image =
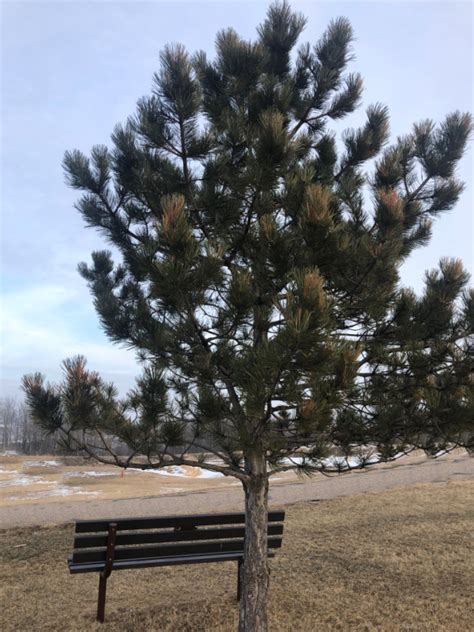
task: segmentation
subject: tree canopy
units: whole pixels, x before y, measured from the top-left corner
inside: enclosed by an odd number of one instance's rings
[[[449,444],[464,444],[473,418],[472,361],[473,292],[462,293],[469,277],[458,260],[442,259],[439,269],[427,273],[422,297],[399,285],[399,268],[412,251],[428,242],[433,218],[453,207],[464,187],[454,174],[471,129],[471,115],[454,112],[438,125],[427,119],[415,125],[411,133],[388,146],[389,124],[387,108],[379,104],[368,107],[364,127],[346,130],[339,146],[328,125],[354,111],[362,97],[362,77],[346,71],[351,55],[352,30],[347,18],[334,19],[316,45],[302,45],[293,64],[290,55],[306,21],[283,3],[271,6],[255,42],[245,41],[231,28],[218,33],[214,61],[200,51],[191,57],[182,45],[167,46],[161,54],[161,69],[154,75],[152,95],[139,100],[136,114],[113,131],[111,148],[94,146],[89,157],[77,151],[66,152],[64,164],[68,185],[84,192],[77,205],[87,225],[98,229],[120,254],[116,265],[110,251],[93,252],[91,265],[81,264],[78,269],[90,286],[101,322],[110,339],[136,349],[145,369],[129,397],[122,399],[78,358],[65,362],[65,385],[45,390],[40,375],[28,378],[27,388],[38,417],[47,427],[93,432],[97,429],[120,438],[134,454],[144,454],[155,463],[164,461],[168,446],[183,446],[214,451],[235,474],[241,471],[242,454],[258,440],[274,468],[302,446],[309,447],[298,466],[311,467],[334,444],[348,450],[356,444],[376,444],[382,455],[390,456],[411,444],[435,451]],[[363,170],[367,163],[378,156],[371,173]]]

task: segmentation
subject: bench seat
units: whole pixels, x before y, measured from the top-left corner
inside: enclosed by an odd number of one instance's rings
[[[140,558],[115,562],[113,566],[114,571],[129,569],[162,566],[168,566],[186,564],[191,564],[212,562],[235,561],[243,559],[243,551],[235,551],[237,552],[217,553],[196,555],[164,557],[156,558]],[[77,573],[98,572],[104,571],[106,563],[92,563],[74,564],[71,557],[68,562],[70,572],[73,574]],[[275,553],[269,550],[268,557],[274,557]]]

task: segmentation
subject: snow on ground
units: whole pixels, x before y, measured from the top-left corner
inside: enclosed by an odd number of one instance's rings
[[[167,467],[142,470],[138,468],[130,468],[130,470],[135,471],[157,474],[164,476],[198,478],[214,478],[224,476],[219,472],[213,472],[199,467],[167,466]]]
[[[24,463],[24,467],[40,467],[44,466],[45,467],[58,466],[62,465],[62,463],[56,460],[34,460],[32,461],[25,461]]]
[[[12,500],[46,498],[52,496],[71,496],[80,495],[95,496],[102,491],[89,491],[84,489],[80,481],[74,481],[72,486],[68,481],[73,478],[92,479],[114,477],[120,476],[120,468],[105,468],[101,466],[87,470],[72,468],[58,469],[66,464],[56,459],[38,459],[32,460],[27,460],[22,463],[22,470],[14,469],[0,468],[0,489]],[[211,471],[199,466],[174,466],[149,469],[129,468],[129,470],[140,473],[151,474],[178,479],[194,480],[199,479],[218,479],[223,477],[223,473]],[[347,458],[342,456],[331,456],[320,461],[321,465],[333,470],[359,467],[364,460],[366,464],[379,462],[379,454],[367,452],[365,455],[355,455]],[[290,458],[282,459],[282,466],[297,466],[302,464],[304,460],[304,454],[298,454]],[[27,471],[31,468],[44,468],[44,475],[36,469],[31,474]],[[9,489],[16,487],[26,488],[20,497],[19,490],[14,491]],[[39,489],[26,489],[29,485],[43,486]],[[59,468],[51,472],[48,468]],[[284,480],[279,477],[274,480]],[[16,493],[15,497],[10,495]]]
[[[11,496],[9,500],[21,500],[43,498],[47,498],[53,496],[59,496],[64,497],[74,495],[80,495],[95,496],[99,493],[95,491],[84,491],[79,487],[62,486],[55,482],[53,488],[34,492],[28,492],[19,496]]]
[[[4,498],[12,501],[23,500],[45,499],[51,497],[97,496],[103,492],[102,488],[91,491],[82,485],[82,480],[87,484],[87,479],[94,480],[106,480],[116,477],[120,477],[121,470],[117,468],[106,468],[100,465],[95,468],[85,469],[65,467],[65,463],[58,460],[37,458],[22,461],[20,469],[10,469],[4,466],[0,468],[0,490]],[[221,473],[208,471],[200,467],[180,466],[169,466],[162,468],[155,468],[144,470],[137,468],[128,468],[139,473],[147,473],[184,480],[211,479],[224,477]],[[181,491],[181,488],[173,488],[174,491]]]
[[[336,468],[340,467],[344,468],[345,467],[356,468],[360,466],[362,462],[369,463],[374,463],[378,461],[377,457],[376,459],[370,458],[366,460],[360,457],[356,456],[348,457],[335,456],[324,459],[323,464],[327,467],[332,467]]]
[[[46,498],[51,496],[92,495],[97,495],[98,492],[92,491],[85,491],[79,486],[64,485],[61,481],[53,480],[34,474],[29,474],[28,469],[34,467],[58,467],[62,465],[61,461],[53,460],[27,460],[22,463],[22,470],[0,467],[0,487],[6,491],[2,492],[11,500],[20,500],[40,498]],[[86,472],[72,472],[64,474],[65,477],[76,475],[91,476],[112,475],[114,472],[99,472],[94,470]],[[26,490],[20,495],[13,493],[7,488],[38,486],[45,488],[38,490]]]
[[[48,482],[40,477],[34,476],[23,475],[15,478],[11,478],[4,480],[0,480],[0,487],[21,486],[25,486],[35,484],[48,484]]]
[[[368,457],[366,456],[360,456],[356,455],[348,457],[338,456],[333,456],[313,462],[315,466],[320,465],[326,468],[358,468],[362,463],[367,464],[374,464],[380,461],[379,455],[373,454]],[[282,465],[298,466],[303,464],[304,460],[304,456],[291,456],[293,457],[286,458],[281,461]],[[306,460],[308,464],[312,463],[308,460]]]
[[[117,471],[100,471],[96,470],[80,471],[73,471],[64,473],[63,477],[98,477],[117,476],[119,471],[117,468]]]
[[[220,477],[225,476],[219,472],[216,472],[199,468],[198,468],[200,471],[199,478],[213,478]]]

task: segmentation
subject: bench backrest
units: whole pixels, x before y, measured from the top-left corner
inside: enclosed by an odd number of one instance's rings
[[[116,530],[114,560],[123,560],[181,556],[243,551],[245,532],[245,513],[225,513],[200,515],[134,518],[130,519],[91,520],[77,521],[76,526],[72,562],[76,564],[102,562],[106,560],[106,553],[109,525],[116,524]],[[281,548],[285,511],[269,511],[268,516],[268,548]]]

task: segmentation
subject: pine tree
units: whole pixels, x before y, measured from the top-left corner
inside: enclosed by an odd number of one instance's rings
[[[292,468],[303,474],[368,466],[374,459],[389,460],[418,447],[434,455],[458,445],[473,449],[473,356],[474,292],[466,289],[468,277],[459,260],[442,259],[438,270],[429,271],[422,296],[400,286],[399,268],[414,249],[429,243],[433,218],[453,207],[464,187],[454,174],[471,132],[471,115],[453,112],[438,126],[429,119],[414,125],[412,132],[389,145],[388,109],[378,103],[368,108],[362,128],[347,130],[339,143],[328,125],[347,116],[361,103],[362,77],[346,70],[352,55],[352,30],[347,18],[333,20],[319,41],[292,54],[306,21],[283,1],[272,4],[254,42],[242,40],[232,28],[218,33],[214,61],[201,51],[192,56],[180,45],[165,47],[151,96],[140,99],[135,114],[112,134],[112,148],[94,146],[88,158],[77,150],[65,153],[64,164],[68,185],[83,192],[77,206],[87,225],[101,231],[115,251],[92,252],[92,263],[78,268],[90,287],[101,323],[110,339],[136,350],[144,370],[135,387],[124,399],[79,357],[64,361],[64,382],[49,386],[40,373],[23,378],[30,411],[43,429],[60,433],[67,444],[105,462],[123,467],[154,468],[175,464],[197,466],[240,479],[244,489],[247,516],[240,631],[266,631],[268,572],[266,542],[269,477]],[[120,456],[114,448],[116,438],[127,448],[127,456]],[[345,458],[334,461],[327,458],[336,447]]]

